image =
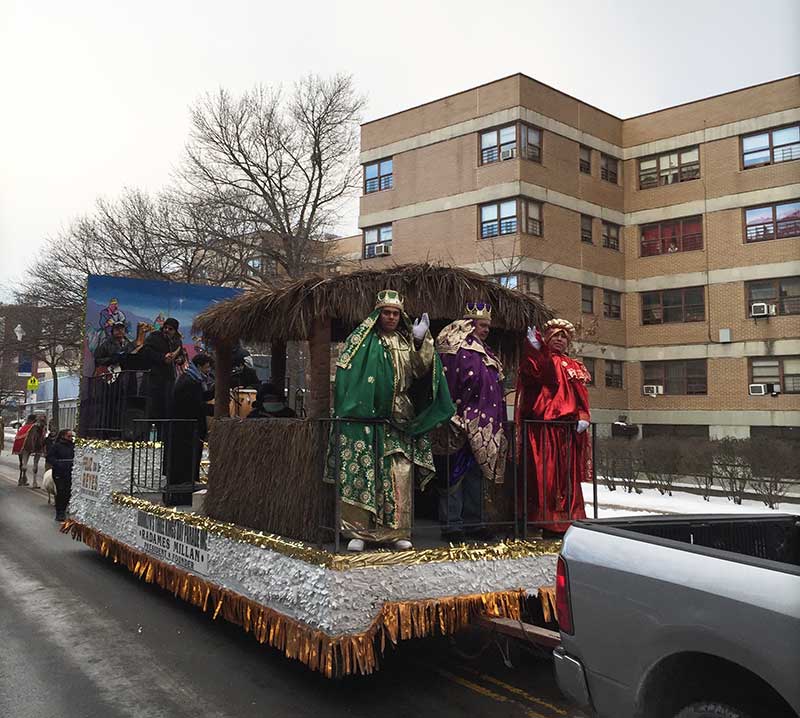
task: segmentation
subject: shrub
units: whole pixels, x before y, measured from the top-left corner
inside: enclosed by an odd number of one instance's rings
[[[649,480],[663,494],[672,495],[672,486],[676,478],[680,473],[681,454],[679,441],[662,438],[653,438],[641,441],[642,467]]]
[[[798,475],[800,463],[800,447],[786,441],[750,439],[747,447],[749,464],[751,468],[750,486],[767,507],[777,509],[781,500],[788,492],[792,485],[798,483]]]
[[[741,506],[743,496],[752,477],[751,468],[748,455],[750,440],[727,438],[713,442],[713,472],[726,492],[726,496],[736,504]]]

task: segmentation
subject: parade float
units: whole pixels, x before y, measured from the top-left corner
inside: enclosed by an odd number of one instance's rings
[[[466,302],[480,298],[495,307],[491,340],[507,367],[513,368],[520,341],[529,325],[541,325],[553,315],[538,299],[503,287],[489,279],[464,270],[424,264],[300,280],[279,289],[259,288],[213,304],[196,318],[193,328],[215,349],[216,369],[214,412],[208,439],[208,480],[201,505],[183,509],[163,505],[163,446],[151,436],[138,441],[84,437],[78,439],[69,519],[62,529],[146,582],[153,583],[213,616],[237,624],[256,638],[328,677],[375,672],[387,646],[406,639],[452,634],[486,616],[517,621],[528,598],[537,596],[546,619],[552,617],[558,541],[529,538],[515,511],[519,486],[517,460],[511,456],[505,482],[486,488],[487,512],[499,539],[451,545],[438,539],[438,525],[423,516],[425,498],[420,495],[412,550],[377,550],[354,554],[343,551],[339,539],[336,487],[322,481],[331,431],[331,380],[337,346],[371,310],[377,292],[388,288],[400,291],[412,317],[428,311],[435,331],[460,314]],[[271,344],[273,381],[281,382],[288,342],[307,342],[307,397],[303,419],[245,419],[230,416],[232,353],[239,343]]]

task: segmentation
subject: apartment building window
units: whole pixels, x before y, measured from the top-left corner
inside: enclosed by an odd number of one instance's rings
[[[642,226],[640,237],[640,255],[643,257],[680,252],[699,250],[703,249],[703,239],[702,216],[668,221]]]
[[[480,234],[482,238],[490,238],[500,235],[516,233],[518,224],[517,219],[517,201],[513,199],[480,206],[480,211],[481,225]]]
[[[247,275],[253,277],[257,277],[261,275],[262,268],[263,264],[261,257],[255,257],[247,260]]]
[[[388,224],[364,229],[364,244],[363,257],[366,259],[378,256],[383,256],[391,254],[392,242],[392,224]]]
[[[621,319],[621,294],[615,291],[604,289],[603,292],[603,314],[605,318],[614,319]]]
[[[691,287],[678,289],[642,293],[641,297],[642,325],[650,325],[668,323],[680,323],[704,321],[705,317],[704,298],[704,287]]]
[[[526,125],[521,125],[521,135],[523,140],[522,144],[523,150],[523,156],[527,159],[536,162],[541,162],[542,152],[542,131],[538,128]]]
[[[639,188],[644,189],[697,179],[700,175],[699,147],[691,147],[642,159],[639,160]]]
[[[642,362],[643,372],[643,385],[653,385],[662,386],[664,395],[707,395],[707,364],[706,359],[701,360],[683,360],[659,362]]]
[[[593,244],[593,220],[591,216],[581,214],[581,241],[586,243]]]
[[[581,173],[591,174],[591,148],[583,145],[581,145],[579,151],[579,168]]]
[[[588,386],[595,386],[595,359],[591,357],[583,357],[581,360],[591,377],[589,383],[588,381]]]
[[[510,159],[517,156],[517,137],[516,124],[504,127],[487,131],[481,133],[481,164],[487,164],[499,161],[503,159]]]
[[[619,251],[620,248],[619,243],[619,225],[607,222],[602,222],[602,246],[614,250]]]
[[[786,203],[767,205],[745,209],[745,239],[747,243],[800,236],[800,199]]]
[[[791,126],[774,129],[768,131],[742,136],[742,165],[744,169],[800,159],[800,123]]]
[[[393,188],[393,159],[389,158],[381,161],[368,164],[364,166],[364,193],[366,194]]]
[[[605,359],[605,386],[611,388],[623,388],[623,363],[619,361]]]
[[[778,389],[781,393],[800,394],[800,357],[765,357],[763,358],[751,358],[750,363],[750,383],[773,384],[773,390]]]
[[[581,285],[581,312],[585,314],[594,314],[594,287],[586,285]]]
[[[480,210],[480,238],[490,238],[502,235],[516,233],[520,226],[525,233],[537,236],[542,236],[542,204],[537,202],[521,198],[481,205]]]
[[[601,179],[605,180],[616,185],[618,181],[618,160],[612,156],[601,153],[600,173]]]
[[[532,295],[543,300],[544,277],[523,272],[518,273],[495,275],[492,278],[503,287],[510,289],[515,289]]]
[[[524,217],[524,225],[526,233],[536,236],[542,236],[542,206],[540,203],[522,199],[524,200],[520,200]]]
[[[788,277],[776,279],[751,281],[747,283],[747,316],[750,316],[750,306],[756,302],[760,302],[775,305],[775,310],[778,315],[800,315],[800,277]]]

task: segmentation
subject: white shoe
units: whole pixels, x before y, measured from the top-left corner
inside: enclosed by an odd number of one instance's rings
[[[393,542],[393,549],[400,551],[411,550],[413,547],[412,541],[404,539],[400,539]]]
[[[365,542],[360,539],[355,538],[350,540],[347,546],[347,550],[353,552],[362,552],[365,547]]]

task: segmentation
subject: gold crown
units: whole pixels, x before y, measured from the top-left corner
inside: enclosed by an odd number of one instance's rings
[[[404,302],[402,297],[397,290],[383,290],[378,293],[375,309],[380,309],[386,307],[397,308],[402,311]]]
[[[464,319],[481,320],[491,320],[492,316],[492,307],[488,303],[482,302],[468,302],[466,305],[463,317]]]

